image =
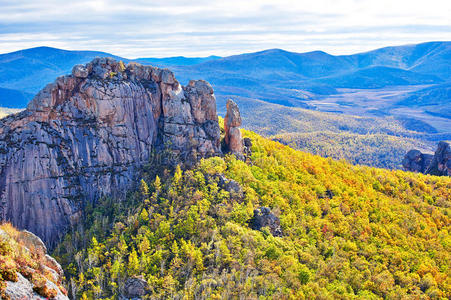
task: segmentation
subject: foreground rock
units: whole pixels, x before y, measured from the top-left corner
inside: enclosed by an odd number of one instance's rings
[[[149,162],[153,152],[159,153],[163,148],[169,148],[171,156],[168,161],[175,163],[193,163],[199,158],[220,154],[220,132],[217,119],[215,98],[211,86],[205,81],[191,81],[183,88],[170,71],[132,63],[126,65],[111,59],[99,58],[84,66],[75,66],[71,75],[60,77],[37,94],[25,111],[0,120],[0,220],[8,220],[21,229],[28,229],[42,238],[46,244],[52,247],[70,225],[78,221],[86,201],[93,201],[103,195],[123,197],[125,192],[136,180],[140,166]]]
[[[403,160],[402,164],[405,170],[415,172],[420,172],[426,174],[436,175],[441,176],[451,176],[451,148],[449,143],[441,141],[438,145],[438,147],[434,155],[426,154],[422,153],[418,150],[410,150],[406,155]]]
[[[280,226],[280,221],[278,217],[273,214],[269,208],[265,207],[263,207],[254,210],[254,215],[252,220],[251,218],[250,224],[251,228],[255,230],[260,230],[264,227],[268,227],[270,232],[274,236],[282,236],[282,230]]]
[[[227,112],[224,121],[225,138],[226,150],[235,155],[241,156],[243,152],[243,143],[240,129],[238,128],[242,125],[242,121],[239,110],[237,104],[233,100],[229,99],[226,104],[227,108]]]
[[[0,229],[0,241],[3,246],[1,270],[0,270],[3,275],[0,279],[0,298],[13,300],[24,299],[56,299],[63,300],[68,299],[66,292],[62,286],[62,282],[64,274],[60,265],[50,256],[46,252],[46,248],[40,238],[27,231],[18,231],[8,225],[0,225],[7,230]]]

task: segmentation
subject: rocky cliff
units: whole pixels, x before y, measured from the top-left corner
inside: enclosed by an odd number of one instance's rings
[[[443,176],[451,176],[451,148],[449,143],[441,141],[438,145],[438,147],[434,155],[421,153],[419,150],[410,150],[405,156],[402,163],[405,170],[409,171],[418,172],[434,175]]]
[[[71,75],[59,77],[55,82],[46,86],[30,103],[25,111],[0,120],[0,220],[9,220],[18,228],[31,230],[52,246],[62,236],[67,228],[79,218],[86,201],[94,201],[103,195],[123,196],[124,191],[136,182],[139,167],[150,160],[154,154],[170,148],[171,162],[193,162],[200,158],[220,153],[220,132],[217,118],[215,97],[211,86],[205,81],[190,81],[187,86],[181,86],[169,70],[131,63],[127,65],[109,58],[98,58],[84,66],[78,65],[74,67]]]

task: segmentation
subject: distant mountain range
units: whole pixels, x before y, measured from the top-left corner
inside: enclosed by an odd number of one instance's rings
[[[336,56],[320,51],[297,53],[274,49],[225,57],[214,56],[193,58],[181,57],[157,58],[137,58],[136,62],[170,68],[183,85],[191,79],[204,79],[210,82],[215,90],[219,114],[224,115],[226,99],[230,97],[235,99],[242,108],[245,126],[261,133],[278,134],[278,139],[284,142],[293,142],[298,145],[303,144],[313,136],[312,128],[304,128],[307,123],[289,119],[282,119],[274,115],[275,111],[287,113],[291,108],[304,108],[312,110],[380,119],[376,124],[396,121],[392,126],[401,126],[400,133],[387,134],[380,128],[370,129],[372,134],[410,138],[420,136],[419,141],[428,143],[423,149],[432,148],[436,140],[451,139],[451,42],[430,42],[421,44],[387,47],[363,53]],[[33,95],[58,76],[70,73],[73,65],[86,63],[99,56],[107,56],[127,62],[132,60],[104,52],[86,51],[70,51],[46,47],[39,47],[0,55],[0,107],[24,108]],[[307,112],[293,111],[289,113],[299,117],[308,116]],[[355,130],[339,130],[345,134],[362,134]],[[374,164],[380,166],[393,166],[399,162],[391,161],[390,163]],[[266,122],[256,120],[255,107],[259,107],[259,117]],[[343,123],[353,122],[354,118],[343,116]],[[284,141],[279,134],[289,134],[290,138]],[[274,104],[281,105],[287,109],[274,109]],[[321,136],[329,129],[321,126]],[[404,146],[399,146],[398,153],[405,151]],[[321,115],[321,119],[327,119],[332,115]],[[339,154],[330,156],[338,158],[344,156]],[[313,153],[323,153],[321,148]],[[303,138],[300,133],[310,135]],[[274,119],[281,120],[275,124]],[[369,121],[366,126],[371,126]]]
[[[172,57],[166,58],[140,58],[133,60],[143,64],[151,64],[163,67],[172,67],[182,82],[199,75],[222,89],[235,89],[263,87],[272,87],[276,89],[299,90],[319,95],[336,93],[336,88],[379,88],[389,86],[443,83],[451,79],[451,42],[431,42],[422,44],[382,48],[373,51],[351,55],[334,56],[320,51],[304,53],[294,53],[278,49],[274,49],[253,53],[237,55],[222,58],[217,56],[201,58]],[[74,64],[85,63],[99,56],[107,56],[126,61],[131,61],[105,52],[87,51],[71,51],[45,47],[38,47],[0,55],[0,87],[34,94],[47,83],[52,81],[58,76],[68,73]],[[303,101],[306,97],[300,97],[295,93],[284,93],[283,98],[290,98],[295,105],[297,101]],[[255,89],[254,93],[265,95],[268,91]]]
[[[193,65],[209,61],[216,60],[222,57],[212,55],[207,57],[186,57],[182,56],[163,58],[143,58],[133,59],[133,61],[143,64],[149,64],[160,67],[179,66],[186,66]]]
[[[12,89],[30,94],[35,94],[47,84],[54,81],[56,77],[66,74],[72,69],[73,65],[88,62],[94,58],[100,56],[109,56],[122,59],[106,52],[86,51],[71,51],[58,49],[47,47],[38,47],[0,55],[0,87],[5,88]],[[22,101],[18,101],[15,107],[20,108],[24,107]],[[1,107],[6,101],[13,102],[2,98],[0,104]]]

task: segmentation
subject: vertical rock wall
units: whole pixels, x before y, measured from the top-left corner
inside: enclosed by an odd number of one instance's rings
[[[86,201],[94,201],[103,195],[121,195],[136,182],[140,166],[148,162],[153,152],[168,148],[184,162],[191,163],[199,158],[220,154],[220,133],[217,119],[215,98],[211,87],[206,81],[192,81],[185,87],[181,86],[170,71],[132,63],[127,65],[108,58],[99,58],[86,65],[78,65],[74,67],[71,75],[60,77],[37,94],[25,111],[0,120],[0,220],[11,221],[16,227],[31,230],[52,246],[62,235],[70,225],[78,221]]]

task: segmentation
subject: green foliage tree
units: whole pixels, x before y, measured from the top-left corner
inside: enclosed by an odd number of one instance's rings
[[[451,297],[450,265],[451,255],[451,221],[451,178],[356,166],[298,151],[261,137],[245,130],[243,135],[252,139],[252,157],[244,163],[233,156],[217,157],[201,160],[195,168],[184,170],[179,167],[148,180],[150,187],[141,180],[141,191],[131,191],[126,200],[121,202],[105,199],[93,206],[83,224],[73,230],[55,252],[70,277],[79,274],[75,280],[77,297],[116,298],[129,276],[142,275],[151,287],[153,298],[196,298],[309,299],[321,297],[325,299],[447,299]],[[250,227],[254,208],[267,206],[279,217],[283,233],[283,237],[273,237],[267,227],[258,232]],[[244,192],[242,197],[229,192],[218,182],[219,174],[240,184]],[[143,203],[142,197],[151,199],[151,204]]]

